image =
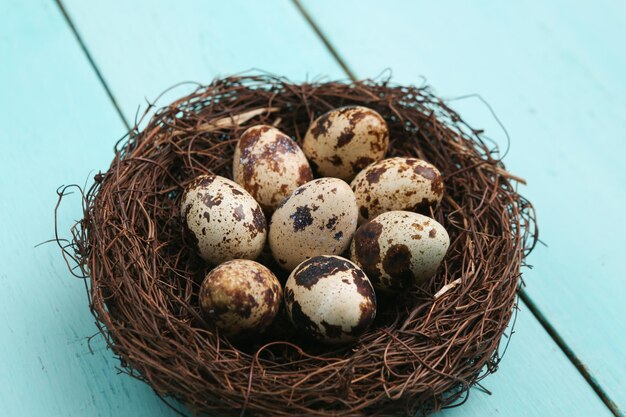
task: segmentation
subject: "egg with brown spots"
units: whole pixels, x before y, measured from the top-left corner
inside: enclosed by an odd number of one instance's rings
[[[236,146],[233,159],[233,174],[234,180],[250,193],[259,203],[266,213],[271,213],[283,199],[288,196],[299,186],[313,179],[312,171],[304,154],[297,144],[288,136],[274,127],[263,125],[248,128],[241,136]]]
[[[389,136],[387,124],[380,114],[373,110],[362,106],[346,106],[326,113],[317,118],[310,126],[303,140],[303,150],[311,164],[320,176],[336,177],[349,182],[357,173],[370,164],[383,159],[388,148]]]
[[[318,256],[306,260],[296,267],[287,280],[284,293],[286,310],[291,321],[302,333],[325,343],[334,344],[352,342],[370,326],[376,316],[376,297],[371,284],[364,272],[350,261],[338,256]]]
[[[334,255],[340,254],[347,250],[357,226],[357,209],[355,196],[347,183],[339,179],[333,178],[322,178],[310,182],[297,188],[288,198],[281,203],[272,216],[269,231],[269,245],[274,258],[282,268],[290,271],[307,258],[323,254]]]
[[[417,213],[402,211],[389,211],[358,227],[351,245],[350,255],[353,262],[363,269],[376,289],[387,290],[395,290],[407,288],[416,284],[420,284],[429,279],[434,275],[447,252],[450,242],[448,234],[444,227],[434,219]]]
[[[260,332],[270,325],[278,313],[282,299],[282,291],[280,283],[274,274],[266,267],[256,262],[249,260],[238,259],[223,263],[208,273],[202,283],[199,294],[200,305],[203,314],[208,321],[215,324],[222,332],[228,336]]]
[[[186,189],[181,200],[180,210],[183,217],[183,221],[198,250],[200,256],[207,261],[216,264],[236,258],[255,259],[261,252],[265,243],[267,232],[266,219],[260,206],[249,193],[236,183],[220,176],[210,174],[201,176],[192,181]]]
[[[358,174],[351,183],[359,209],[359,224],[369,220],[384,212],[395,210],[404,210],[430,214],[430,207],[435,208],[441,202],[444,192],[442,176],[438,169],[428,162],[415,158],[396,157],[383,160],[369,166]]]

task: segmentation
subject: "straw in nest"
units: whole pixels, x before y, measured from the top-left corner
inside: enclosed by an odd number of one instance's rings
[[[498,368],[500,340],[516,308],[516,292],[520,283],[520,266],[536,239],[533,206],[515,190],[520,179],[508,173],[492,148],[452,110],[426,88],[396,86],[383,82],[293,84],[287,80],[263,75],[220,79],[157,111],[143,129],[134,128],[117,149],[108,172],[96,175],[95,184],[84,193],[84,218],[73,228],[73,242],[64,252],[69,262],[75,261],[90,282],[89,301],[100,330],[128,373],[145,381],[161,396],[174,396],[197,414],[284,416],[412,415],[462,403],[470,387]],[[185,240],[178,207],[182,189],[197,175],[209,172],[230,177],[234,145],[242,130],[256,123],[273,124],[300,143],[311,121],[325,111],[350,104],[367,106],[382,114],[388,123],[391,141],[388,156],[415,156],[433,163],[444,175],[446,197],[433,216],[446,227],[451,239],[449,252],[436,276],[427,287],[406,292],[392,301],[381,300],[376,322],[355,345],[338,349],[320,348],[298,338],[281,316],[263,337],[238,346],[210,330],[198,311],[197,292],[206,268]]]

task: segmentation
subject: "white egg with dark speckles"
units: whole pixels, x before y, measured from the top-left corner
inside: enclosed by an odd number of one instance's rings
[[[208,273],[201,286],[199,293],[199,298],[201,309],[205,317],[219,328],[227,335],[232,336],[244,333],[256,333],[261,332],[272,323],[279,310],[282,299],[282,289],[280,283],[274,274],[266,267],[256,262],[249,260],[238,259],[223,263]]]
[[[380,114],[373,110],[362,106],[346,106],[327,112],[316,119],[310,126],[303,140],[303,150],[312,165],[320,176],[336,177],[349,182],[357,173],[368,165],[384,158],[389,142],[389,136],[387,124]]]
[[[180,210],[185,224],[196,243],[200,256],[207,261],[216,264],[233,259],[255,259],[261,252],[266,240],[267,229],[265,217],[260,206],[249,193],[236,183],[223,177],[210,174],[201,176],[192,181],[186,189],[181,200]]]
[[[320,178],[297,188],[288,198],[281,203],[272,216],[269,231],[269,244],[273,256],[280,266],[289,271],[307,258],[323,254],[336,255],[343,253],[349,247],[350,241],[357,227],[357,209],[355,197],[348,184],[338,178]]]
[[[387,290],[395,290],[407,288],[416,284],[420,284],[434,275],[447,252],[450,242],[448,234],[444,227],[434,219],[417,213],[402,211],[389,211],[358,227],[351,245],[351,258],[367,275],[376,289]]]
[[[233,160],[233,179],[249,192],[259,203],[266,213],[272,212],[281,201],[288,196],[298,187],[313,179],[312,171],[304,154],[297,144],[288,136],[274,127],[263,125],[258,125],[247,129],[241,136],[235,148]]]
[[[350,261],[338,256],[316,256],[303,262],[294,269],[287,280],[284,293],[286,310],[291,321],[302,333],[328,344],[337,344],[355,341],[371,324],[376,316],[376,297],[371,284],[364,272]]]
[[[403,210],[429,214],[430,207],[435,208],[442,200],[444,191],[442,177],[439,171],[431,163],[415,158],[396,157],[383,160],[367,167],[356,176],[352,182],[351,186],[355,194],[359,208],[359,223],[369,220],[384,212],[395,210]]]

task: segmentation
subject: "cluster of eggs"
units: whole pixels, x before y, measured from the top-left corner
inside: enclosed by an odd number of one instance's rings
[[[274,320],[283,302],[288,316],[294,326],[313,338],[326,343],[352,342],[370,326],[376,315],[376,291],[397,291],[425,281],[434,275],[449,247],[449,237],[443,226],[426,215],[439,204],[443,196],[442,175],[432,164],[416,158],[385,158],[389,142],[389,133],[385,120],[376,112],[366,107],[350,106],[330,111],[316,119],[309,128],[300,148],[296,142],[276,128],[264,125],[250,127],[240,137],[235,149],[233,161],[233,181],[213,174],[200,176],[190,183],[182,196],[181,211],[184,221],[201,257],[216,267],[207,274],[200,288],[199,299],[202,313],[226,335],[237,336],[263,331]],[[267,244],[278,266],[291,273],[283,288],[277,277],[265,266],[255,261]]]

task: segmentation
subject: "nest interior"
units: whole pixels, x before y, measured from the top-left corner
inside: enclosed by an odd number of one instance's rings
[[[462,403],[470,387],[497,368],[502,352],[501,338],[514,313],[521,266],[537,237],[532,205],[516,191],[517,178],[506,171],[495,150],[426,87],[397,86],[385,81],[336,82],[295,84],[281,78],[265,75],[222,78],[155,112],[144,128],[135,127],[116,147],[115,156],[108,172],[97,174],[94,185],[84,193],[84,217],[73,229],[73,242],[64,251],[89,280],[88,293],[91,309],[102,334],[127,373],[145,381],[161,396],[171,396],[186,404],[194,414],[227,415],[412,415]],[[282,314],[265,334],[243,343],[228,341],[204,321],[199,311],[196,292],[207,269],[186,239],[178,208],[181,191],[197,175],[210,172],[231,178],[232,151],[241,131],[256,123],[273,124],[300,143],[311,121],[325,111],[349,104],[365,105],[381,113],[388,123],[391,141],[388,156],[415,156],[433,163],[444,175],[445,199],[431,215],[446,227],[451,239],[450,249],[437,275],[427,285],[390,298],[380,297],[376,323],[353,345],[340,348],[319,347],[296,334]],[[285,276],[266,256],[262,260],[284,280]]]

